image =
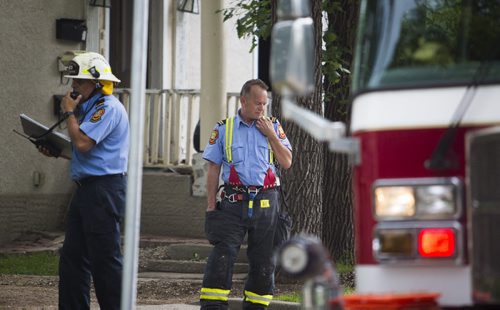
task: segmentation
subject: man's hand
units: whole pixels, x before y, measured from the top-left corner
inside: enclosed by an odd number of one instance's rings
[[[79,104],[82,98],[82,96],[81,94],[75,99],[74,100],[71,96],[71,91],[68,91],[64,97],[62,98],[60,106],[61,110],[63,113],[67,112],[71,112],[75,110],[77,105]]]
[[[265,116],[262,117],[256,121],[256,127],[260,130],[262,134],[269,138],[270,137],[273,135],[277,135],[275,133],[273,124],[270,118]]]
[[[207,207],[206,212],[212,212],[216,210],[217,201],[216,197],[218,189],[221,166],[209,161],[208,163],[207,178],[206,186],[207,194]]]
[[[282,144],[274,130],[273,124],[270,118],[264,116],[256,121],[256,126],[261,132],[261,133],[267,137],[276,158],[282,168],[287,169],[291,166],[292,162],[292,154],[290,150]]]

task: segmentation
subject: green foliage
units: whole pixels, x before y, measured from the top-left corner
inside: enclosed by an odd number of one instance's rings
[[[272,28],[272,21],[271,0],[233,0],[228,8],[222,10],[225,22],[232,18],[236,18],[236,29],[239,38],[252,37],[252,45],[249,52],[252,52],[257,45],[259,38],[267,39],[270,35]],[[322,57],[323,63],[323,75],[333,84],[337,84],[343,75],[350,75],[349,64],[345,61],[343,56],[348,52],[344,47],[337,43],[337,35],[331,31],[326,31],[323,36],[324,44]],[[343,9],[339,0],[332,1],[330,0],[323,0],[323,10],[328,14],[342,13]]]
[[[340,42],[338,40],[338,35],[333,30],[331,25],[329,25],[328,30],[323,33],[323,39],[324,43],[322,50],[323,69],[323,74],[330,84],[334,85],[340,82],[342,77],[346,75],[350,75],[351,73],[349,69],[350,65],[345,56],[351,54],[351,51]],[[323,10],[326,15],[331,18],[345,13],[340,0],[328,1],[330,0],[325,0],[323,3]]]
[[[251,53],[257,45],[259,37],[265,39],[269,37],[272,29],[272,18],[270,0],[233,0],[230,7],[225,9],[221,10],[224,17],[224,22],[232,18],[237,18],[236,23],[236,29],[239,38],[243,38],[252,37],[252,45],[250,51]]]
[[[354,272],[354,266],[351,264],[340,263],[336,263],[335,266],[337,270],[338,273],[340,274]]]
[[[39,253],[27,254],[20,254],[4,255],[0,256],[0,274],[6,274],[33,275],[54,276],[58,274],[58,263],[59,259],[57,255],[44,252]]]
[[[343,290],[343,294],[346,295],[354,294],[355,293],[355,289],[351,287],[344,287]]]

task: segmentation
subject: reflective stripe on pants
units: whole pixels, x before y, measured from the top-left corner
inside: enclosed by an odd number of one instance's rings
[[[245,290],[244,292],[245,298],[244,296],[244,301],[254,303],[261,304],[266,306],[270,306],[269,305],[273,298],[273,295],[261,295]]]
[[[230,290],[219,289],[215,288],[207,288],[203,287],[201,290],[200,300],[212,300],[227,301],[229,296]]]

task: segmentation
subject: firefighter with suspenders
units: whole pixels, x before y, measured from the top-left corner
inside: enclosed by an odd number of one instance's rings
[[[274,286],[273,239],[278,218],[279,207],[277,186],[280,184],[276,174],[275,160],[283,168],[288,169],[292,163],[291,146],[278,120],[264,116],[267,103],[267,85],[258,79],[248,81],[243,85],[240,96],[241,107],[236,116],[219,122],[213,130],[209,141],[203,153],[203,158],[208,161],[207,186],[207,197],[208,203],[205,222],[205,231],[207,238],[214,247],[209,257],[205,271],[200,297],[201,309],[228,309],[227,303],[232,283],[233,266],[246,234],[248,233],[248,248],[249,274],[245,284],[243,309],[266,309],[272,299]],[[221,202],[217,203],[220,170],[224,184],[220,194]]]

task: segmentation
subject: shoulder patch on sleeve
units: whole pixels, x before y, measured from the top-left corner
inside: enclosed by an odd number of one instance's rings
[[[280,123],[278,126],[278,135],[281,140],[284,140],[286,137],[286,135]]]
[[[90,119],[90,122],[95,123],[101,120],[101,119],[105,112],[105,110],[104,108],[100,108],[95,112],[94,113]]]
[[[213,129],[213,130],[210,137],[209,142],[209,144],[213,145],[214,144],[215,144],[219,136],[219,134],[218,129]]]

